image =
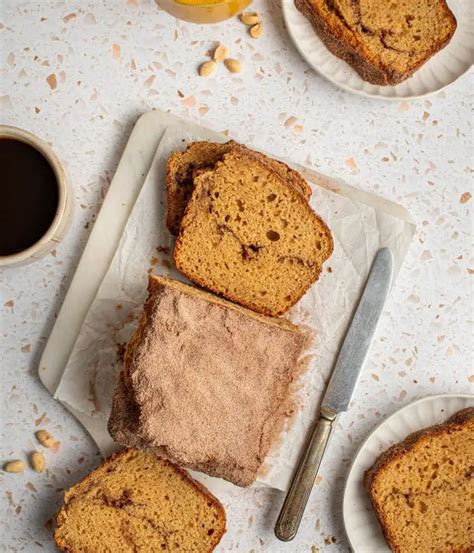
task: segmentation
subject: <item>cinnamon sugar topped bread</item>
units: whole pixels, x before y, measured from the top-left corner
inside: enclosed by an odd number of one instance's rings
[[[296,7],[309,19],[318,35],[329,50],[352,66],[364,80],[377,85],[394,85],[403,81],[448,43],[456,30],[456,20],[445,0],[295,0]]]
[[[137,329],[126,348],[124,366],[116,388],[109,423],[109,431],[114,439],[122,445],[151,449],[182,466],[226,479],[240,486],[247,486],[253,483],[268,452],[285,423],[285,413],[291,408],[293,385],[302,370],[300,362],[308,337],[300,328],[283,319],[274,319],[257,314],[198,289],[174,280],[151,275],[149,285],[149,294]]]
[[[424,429],[409,436],[402,442],[388,449],[366,473],[365,483],[388,544],[395,553],[471,553],[474,549],[474,406],[458,412],[444,423]]]
[[[233,148],[211,167],[195,176],[193,193],[188,203],[174,251],[174,257],[178,270],[195,283],[257,312],[273,316],[281,315],[297,302],[320,275],[323,264],[333,252],[333,241],[329,229],[319,216],[314,213],[303,196],[266,163],[239,148]]]
[[[65,493],[64,504],[57,516],[57,526],[54,536],[58,549],[71,553],[138,553],[143,552],[208,553],[212,552],[224,534],[226,526],[226,515],[221,503],[200,484],[194,480],[184,471],[151,453],[128,449],[115,454]]]
[[[226,143],[218,143],[203,141],[193,142],[188,145],[185,151],[174,152],[170,157],[167,163],[167,203],[166,224],[171,233],[175,235],[179,233],[180,224],[193,190],[193,179],[197,171],[204,168],[210,168],[228,151],[238,148],[266,163],[292,186],[299,190],[308,200],[311,195],[311,188],[298,172],[292,169],[282,162],[272,159],[261,153],[248,148],[231,140]]]

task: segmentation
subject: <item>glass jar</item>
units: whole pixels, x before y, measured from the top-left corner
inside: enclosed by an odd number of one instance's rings
[[[156,0],[156,3],[163,9],[177,18],[190,22],[202,24],[203,23],[216,23],[235,16],[251,4],[252,0]]]

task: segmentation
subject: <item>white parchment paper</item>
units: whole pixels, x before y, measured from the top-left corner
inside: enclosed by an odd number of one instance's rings
[[[310,427],[341,343],[377,249],[382,246],[390,247],[394,255],[396,276],[416,229],[405,210],[397,205],[297,166],[313,186],[312,206],[325,220],[333,233],[335,249],[320,279],[291,311],[288,316],[292,321],[311,327],[316,337],[308,354],[312,362],[302,378],[298,397],[299,409],[291,424],[266,460],[265,469],[255,485],[266,485],[283,490],[287,489],[291,475]],[[185,148],[187,142],[209,138],[204,131],[198,136],[190,132],[184,123],[168,128],[160,142],[156,155],[120,241],[115,255],[86,317],[57,391],[55,397],[69,406],[90,432],[104,455],[108,455],[116,446],[106,430],[116,378],[121,367],[120,350],[132,333],[145,298],[149,271],[185,280],[174,268],[172,258],[174,239],[165,227],[166,190],[165,185],[166,160],[172,151]],[[220,480],[194,474],[213,491],[232,485]]]

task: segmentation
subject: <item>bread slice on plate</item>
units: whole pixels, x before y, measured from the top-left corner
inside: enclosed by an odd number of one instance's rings
[[[293,385],[304,367],[300,361],[309,337],[300,328],[283,319],[274,319],[257,314],[219,298],[207,292],[174,280],[151,275],[149,283],[149,294],[137,328],[126,349],[123,369],[116,387],[108,428],[111,435],[120,445],[148,448],[182,466],[226,479],[240,486],[248,486],[254,482],[268,452],[285,424],[287,410],[291,409]]]
[[[226,516],[222,504],[200,484],[195,481],[184,471],[152,453],[128,449],[113,455],[65,493],[64,504],[57,515],[57,527],[54,534],[55,542],[60,550],[73,553],[94,552],[130,553],[134,551],[161,551],[191,553],[199,552],[208,553],[212,552],[224,534],[226,527]]]
[[[398,1],[378,0],[295,0],[296,7],[309,19],[318,35],[330,51],[353,67],[365,81],[377,85],[396,85],[409,77],[431,57],[448,44],[456,29],[456,20],[445,0],[402,0]]]
[[[177,269],[195,283],[257,312],[274,316],[281,315],[297,302],[319,276],[323,265],[333,251],[332,236],[326,224],[311,209],[303,196],[294,188],[289,186],[269,165],[239,149],[232,149],[211,169],[201,172],[194,180],[194,190],[182,221],[174,252]]]
[[[410,435],[402,442],[393,446],[383,453],[365,475],[365,483],[388,544],[395,553],[471,553],[474,549],[474,407],[465,409],[455,414],[444,423],[425,429]]]
[[[176,236],[179,232],[180,223],[194,187],[193,180],[194,176],[200,169],[212,167],[224,154],[234,148],[239,148],[249,154],[267,163],[284,179],[302,193],[308,200],[311,195],[311,188],[300,174],[282,162],[272,159],[261,153],[250,149],[233,141],[222,143],[201,141],[190,143],[185,151],[174,152],[167,161],[167,202],[166,225],[170,232]]]

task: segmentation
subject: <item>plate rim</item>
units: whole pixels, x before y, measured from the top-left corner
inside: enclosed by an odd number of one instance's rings
[[[396,96],[390,95],[386,96],[371,92],[367,92],[353,88],[343,83],[338,82],[326,74],[324,74],[318,69],[316,65],[311,62],[295,38],[293,26],[289,20],[289,15],[292,9],[297,10],[294,4],[294,0],[282,0],[282,9],[283,17],[286,29],[294,46],[307,65],[315,72],[327,81],[331,83],[336,87],[347,92],[366,98],[370,98],[390,102],[399,102],[429,97],[441,92],[453,84],[465,75],[473,71],[474,65],[474,61],[469,65],[451,81],[438,88],[420,94],[416,94],[401,96]],[[328,51],[330,55],[338,59],[337,56]],[[317,35],[316,38],[322,42]]]
[[[367,435],[357,449],[347,470],[345,478],[342,496],[342,518],[345,535],[352,551],[357,552],[355,545],[351,539],[346,520],[346,513],[348,500],[347,498],[348,488],[354,467],[358,457],[366,445],[367,441],[387,423],[392,419],[398,417],[404,411],[409,408],[421,403],[428,402],[439,399],[471,399],[474,403],[474,394],[464,393],[444,393],[426,396],[415,400],[401,407],[377,424]]]

